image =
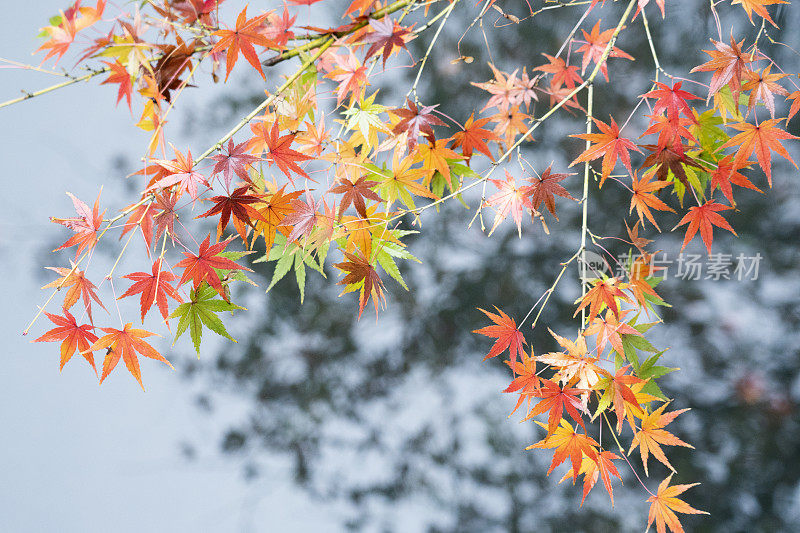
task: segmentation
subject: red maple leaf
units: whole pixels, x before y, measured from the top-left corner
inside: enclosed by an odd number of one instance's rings
[[[564,410],[580,425],[585,428],[582,417],[579,411],[585,411],[580,395],[585,394],[586,390],[577,388],[573,388],[566,385],[562,388],[558,383],[548,379],[542,379],[540,388],[532,395],[540,400],[527,414],[523,421],[528,420],[542,413],[549,412],[547,429],[548,435],[552,435],[558,427]]]
[[[592,60],[596,65],[601,59],[614,33],[614,28],[610,28],[600,33],[599,27],[601,22],[599,19],[592,29],[590,34],[581,29],[586,42],[575,51],[583,54],[582,63],[582,74]],[[609,57],[626,58],[624,59],[634,60],[634,58],[614,45],[609,53]],[[607,81],[609,80],[606,62],[601,65],[601,71]]]
[[[100,84],[118,83],[119,85],[117,99],[117,105],[124,96],[131,111],[131,95],[133,86],[130,74],[125,67],[117,59],[114,63],[103,61],[111,71],[109,77]]]
[[[417,107],[415,103],[410,100],[407,100],[408,109],[402,108],[390,110],[392,113],[400,117],[401,121],[391,130],[395,134],[400,134],[404,132],[408,133],[407,142],[407,148],[409,152],[414,150],[417,144],[418,138],[420,134],[424,134],[429,141],[434,142],[434,133],[432,127],[434,125],[446,125],[440,119],[431,113],[439,105]]]
[[[489,233],[490,235],[507,216],[510,212],[517,226],[519,235],[521,238],[521,228],[522,216],[524,208],[534,209],[528,196],[531,188],[530,186],[518,186],[513,178],[506,169],[505,174],[506,180],[500,180],[490,179],[488,180],[500,190],[491,196],[486,200],[486,204],[495,208],[496,212],[495,220]]]
[[[91,343],[96,341],[98,337],[91,331],[95,327],[89,324],[78,325],[75,318],[68,310],[64,310],[64,317],[46,312],[47,317],[57,326],[32,342],[53,342],[62,341],[60,349],[61,356],[60,365],[60,371],[74,354],[76,349],[81,353],[97,374],[93,354],[87,351]]]
[[[543,203],[553,216],[558,220],[555,210],[555,200],[554,196],[558,196],[577,201],[559,182],[575,173],[551,173],[551,166],[543,171],[540,177],[532,177],[527,180],[532,183],[530,190],[530,199],[533,209],[538,210],[539,206]]]
[[[494,141],[499,143],[502,140],[490,130],[483,129],[484,125],[492,119],[484,118],[474,122],[474,112],[465,123],[463,130],[455,133],[453,137],[454,141],[453,148],[461,147],[464,158],[468,161],[470,160],[474,150],[479,151],[494,161],[494,158],[485,141]]]
[[[308,160],[313,158],[291,148],[291,145],[295,138],[295,133],[279,136],[278,122],[276,120],[269,128],[265,122],[251,124],[251,129],[255,136],[247,144],[248,149],[259,155],[266,150],[270,167],[274,162],[293,184],[290,170],[310,180],[309,175],[296,163]]]
[[[185,269],[178,284],[182,285],[192,279],[195,291],[204,280],[213,288],[227,301],[229,301],[221,281],[215,269],[230,270],[243,270],[252,271],[248,268],[241,266],[231,260],[219,255],[226,247],[230,243],[231,239],[219,242],[209,246],[210,236],[209,234],[200,245],[197,256],[189,252],[182,252],[187,257],[174,266]]]
[[[352,253],[344,251],[344,256],[347,261],[334,264],[335,267],[346,273],[345,277],[337,283],[347,286],[340,295],[351,291],[359,290],[359,318],[361,317],[364,308],[371,296],[377,314],[379,305],[385,304],[384,290],[383,283],[376,270],[360,252]]]
[[[495,314],[479,308],[478,310],[484,313],[495,325],[487,326],[472,332],[497,339],[488,353],[484,358],[484,360],[495,357],[508,348],[512,365],[516,362],[517,354],[524,354],[523,346],[526,342],[523,335],[517,327],[515,320],[511,318],[501,310],[495,306],[499,314]]]
[[[682,251],[695,235],[699,229],[703,241],[710,255],[710,251],[713,241],[713,226],[718,226],[731,232],[735,235],[738,235],[729,224],[717,211],[731,209],[731,207],[710,200],[701,206],[692,206],[689,211],[673,229],[673,230],[684,224],[689,223],[681,250]]]
[[[344,212],[352,203],[358,214],[363,218],[367,218],[365,199],[381,202],[383,201],[371,188],[377,186],[378,182],[367,180],[365,176],[361,176],[354,182],[345,179],[341,179],[338,184],[331,188],[330,192],[343,195],[340,201],[338,216],[340,220]]]
[[[365,43],[372,43],[365,56],[365,61],[370,57],[376,53],[382,48],[382,59],[384,70],[386,61],[395,48],[406,48],[405,43],[410,40],[411,36],[409,29],[401,26],[395,21],[386,16],[385,18],[380,20],[372,19],[369,20],[369,26],[373,31],[365,36],[361,41]]]
[[[720,148],[726,148],[740,145],[734,160],[734,164],[739,164],[747,160],[754,151],[760,166],[767,176],[770,187],[772,186],[771,173],[771,151],[774,151],[792,163],[797,169],[797,165],[782,145],[780,140],[799,139],[776,126],[784,119],[768,119],[754,125],[746,122],[730,124],[731,127],[742,132],[734,136]]]
[[[229,140],[227,148],[227,153],[221,153],[210,158],[216,162],[212,174],[217,174],[222,173],[226,189],[229,189],[232,178],[232,174],[236,174],[239,178],[246,182],[252,182],[246,168],[253,163],[261,160],[261,158],[247,153],[247,143],[242,143],[234,145],[233,140]]]
[[[630,161],[629,150],[641,151],[632,141],[619,135],[619,128],[613,117],[610,117],[611,125],[606,124],[595,118],[594,123],[600,129],[602,133],[575,134],[569,136],[576,137],[594,143],[569,165],[570,167],[578,163],[591,161],[603,156],[600,187],[612,172],[618,158],[622,161],[631,176],[633,173]]]
[[[687,100],[696,99],[701,98],[680,88],[683,82],[678,81],[671,87],[659,82],[654,82],[657,88],[642,95],[643,98],[651,98],[656,99],[654,106],[654,113],[658,114],[666,110],[667,116],[676,121],[680,113],[696,123],[696,119],[691,107],[688,105]]]
[[[232,215],[234,225],[240,237],[246,243],[246,226],[253,226],[254,220],[266,221],[263,215],[251,205],[261,201],[262,195],[256,195],[248,193],[249,185],[246,184],[236,189],[227,196],[216,196],[209,199],[216,204],[209,210],[195,218],[201,218],[219,215],[216,237],[218,242]]]
[[[151,273],[141,272],[135,272],[122,277],[134,281],[134,283],[119,299],[141,293],[140,302],[142,324],[145,316],[155,302],[165,322],[169,314],[167,296],[183,304],[183,299],[171,283],[177,279],[176,275],[170,272],[161,270],[162,259],[158,258],[153,264]]]

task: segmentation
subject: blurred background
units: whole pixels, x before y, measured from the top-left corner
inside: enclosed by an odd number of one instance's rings
[[[61,266],[69,257],[49,254],[65,237],[47,218],[72,212],[65,190],[89,202],[103,184],[102,203],[112,209],[128,203],[135,186],[123,178],[135,169],[146,139],[124,106],[113,109],[115,91],[89,82],[1,110],[6,191],[0,212],[0,240],[5,348],[0,380],[0,531],[200,530],[205,531],[641,531],[647,519],[646,492],[622,466],[624,486],[615,485],[615,509],[599,486],[580,509],[580,487],[558,482],[565,468],[545,477],[551,454],[523,449],[542,437],[535,425],[507,417],[517,398],[502,394],[511,377],[499,360],[480,362],[491,342],[469,332],[486,322],[476,308],[497,305],[519,319],[548,287],[579,243],[579,205],[563,202],[549,236],[529,222],[520,240],[508,221],[490,239],[468,224],[479,199],[467,196],[471,211],[453,203],[423,217],[422,233],[409,241],[409,249],[423,262],[403,267],[410,293],[388,279],[388,307],[377,321],[368,313],[356,321],[354,297],[340,297],[333,268],[326,279],[310,276],[303,306],[293,281],[287,278],[268,293],[245,286],[233,299],[250,310],[225,321],[238,344],[206,342],[199,361],[188,342],[156,341],[177,371],[144,362],[145,394],[120,368],[99,388],[92,372],[76,357],[59,375],[57,345],[28,343],[45,330],[41,321],[26,339],[19,335],[47,294],[38,288],[54,278],[42,266]],[[664,378],[662,387],[677,408],[692,408],[670,427],[697,449],[669,449],[678,483],[703,483],[685,494],[688,503],[712,515],[681,519],[689,531],[799,531],[800,516],[800,428],[798,424],[800,349],[800,182],[793,166],[775,159],[772,188],[763,195],[743,189],[735,191],[738,209],[728,217],[740,238],[715,233],[714,253],[762,257],[757,280],[686,280],[670,271],[658,291],[673,307],[662,312],[665,323],[650,330],[654,345],[668,349],[661,362],[682,369]],[[540,52],[555,53],[584,7],[554,9],[517,25],[491,14],[483,25],[491,56],[477,27],[462,38],[461,54],[475,56],[473,64],[453,63],[463,30],[478,11],[468,2],[456,8],[425,71],[419,97],[463,123],[466,110],[483,107],[486,93],[468,83],[492,78],[487,61],[508,72],[546,62]],[[199,153],[263,98],[261,80],[242,69],[230,84],[184,94],[171,118],[172,138]],[[707,59],[708,39],[718,34],[706,2],[668,2],[665,21],[648,5],[655,45],[666,72],[680,76]],[[627,117],[640,94],[649,89],[654,73],[641,18],[632,22],[616,43],[638,61],[610,60],[611,83],[595,85],[595,116]],[[562,172],[582,149],[568,134],[583,132],[582,118],[563,113],[540,128],[522,152],[539,172],[550,165]],[[50,0],[27,4],[2,22],[4,58],[38,64],[36,31],[65,4]],[[590,192],[589,225],[596,235],[625,236],[620,212],[629,202],[613,184]],[[797,6],[779,6],[769,9],[781,30],[767,28],[770,37],[787,45],[763,49],[788,71],[800,71]],[[568,338],[576,333],[572,303],[579,294],[576,269],[570,269],[539,321]],[[373,82],[385,105],[400,105],[414,73],[405,54]],[[43,74],[3,68],[0,78],[0,100],[55,82]],[[759,28],[750,26],[739,6],[721,6],[723,32],[752,41]],[[644,233],[670,259],[677,259],[683,232],[658,234]],[[557,348],[544,327],[524,332],[538,354]],[[92,263],[100,279],[119,250],[111,240]],[[624,6],[609,2],[601,12],[603,28],[613,26]],[[410,45],[414,57],[421,57],[431,36],[427,33]],[[253,265],[260,285],[271,276],[272,263]],[[668,473],[651,461],[651,491]],[[500,7],[522,19],[528,11],[525,3]],[[575,197],[581,197],[577,175],[563,182]],[[639,112],[627,127],[642,132],[646,121]],[[668,231],[679,219],[666,214],[662,228]],[[298,25],[310,22],[308,9],[299,9]],[[764,175],[755,171],[753,182],[765,189]],[[790,141],[786,146],[797,161],[800,150]],[[696,241],[685,252],[703,254]],[[597,19],[593,15],[581,26],[589,30]]]

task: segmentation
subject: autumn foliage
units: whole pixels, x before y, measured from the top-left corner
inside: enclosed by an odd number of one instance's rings
[[[549,473],[564,464],[564,479],[582,480],[582,501],[600,480],[613,505],[613,488],[622,481],[621,469],[630,468],[649,495],[649,522],[659,531],[683,532],[677,513],[700,514],[680,498],[694,484],[670,485],[675,470],[667,457],[672,447],[690,447],[670,425],[688,409],[674,409],[657,382],[673,369],[663,364],[665,348],[653,347],[646,333],[660,322],[659,272],[644,235],[670,228],[684,232],[683,248],[699,237],[709,254],[719,230],[737,234],[729,219],[740,187],[760,192],[772,187],[774,155],[797,167],[784,145],[795,139],[786,126],[800,109],[797,75],[774,63],[754,41],[713,34],[708,50],[698,51],[695,79],[662,70],[648,34],[653,57],[635,58],[617,44],[635,18],[650,15],[654,25],[674,1],[629,0],[622,11],[603,0],[579,3],[578,11],[603,15],[596,23],[579,25],[560,50],[541,50],[541,57],[508,73],[490,63],[491,78],[463,88],[483,93],[486,105],[450,118],[418,95],[418,81],[435,57],[437,33],[455,9],[472,10],[476,22],[499,12],[509,24],[521,21],[495,2],[352,0],[335,28],[298,23],[298,17],[314,13],[318,0],[298,0],[268,11],[227,0],[152,1],[131,13],[99,1],[93,7],[76,0],[41,29],[43,61],[57,64],[70,51],[91,73],[72,82],[97,78],[109,87],[108,104],[124,102],[135,116],[132,123],[149,134],[140,168],[132,177],[140,194],[128,205],[102,208],[99,194],[92,207],[68,192],[76,215],[51,219],[67,233],[53,281],[45,286],[50,295],[31,325],[43,314],[54,325],[35,341],[60,343],[60,367],[80,353],[103,382],[122,363],[143,389],[139,355],[172,366],[147,339],[157,334],[134,326],[153,314],[177,342],[187,333],[198,355],[205,330],[232,340],[223,321],[245,309],[233,302],[232,284],[250,282],[246,261],[274,263],[269,290],[291,272],[303,300],[306,276],[335,274],[359,317],[371,302],[377,316],[390,298],[389,282],[408,290],[399,263],[416,259],[403,240],[420,229],[420,215],[475,188],[483,191],[473,218],[489,236],[510,217],[520,238],[525,231],[558,232],[558,205],[578,201],[583,214],[582,246],[563,262],[561,273],[549,289],[520,321],[501,309],[511,302],[485,302],[487,324],[474,332],[492,340],[485,359],[502,358],[510,370],[507,394],[517,395],[514,411],[541,426],[542,439],[527,448],[553,452]],[[568,268],[583,262],[588,239],[603,239],[588,232],[587,200],[611,187],[631,198],[618,208],[632,253],[618,278],[599,273],[581,283],[582,295],[575,303],[576,337],[551,333],[559,351],[536,354],[525,338]],[[169,143],[169,117],[184,91],[253,74],[264,83],[264,100],[204,152]],[[540,163],[511,164],[521,146],[556,113],[571,113],[586,119],[587,130],[573,133],[571,164],[580,174]],[[653,59],[652,86],[630,104],[630,116],[607,116],[594,98],[594,84],[614,82],[617,63]],[[91,270],[92,253],[109,234],[124,239],[119,252],[137,256],[140,267],[130,272]],[[370,82],[394,64],[412,69],[416,78],[404,99],[387,102]],[[776,0],[713,2],[710,9],[736,10],[749,21],[774,25],[768,9]],[[655,488],[635,472],[649,475],[650,457],[673,472]],[[115,325],[117,299],[137,298],[139,313]],[[418,37],[431,44],[423,57],[414,57],[407,44]],[[280,77],[271,68],[283,62],[296,64],[292,74]],[[648,127],[640,132],[628,125],[633,116],[647,117]],[[485,80],[485,69],[475,64],[475,80]],[[192,218],[213,222],[207,234],[200,222],[191,225]],[[533,6],[526,18],[547,16]],[[466,67],[473,59],[463,55],[456,60]],[[103,359],[99,373],[94,359],[97,352]]]

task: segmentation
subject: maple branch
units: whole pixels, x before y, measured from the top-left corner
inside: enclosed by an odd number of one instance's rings
[[[577,258],[580,254],[580,250],[578,250],[566,261],[562,263],[562,268],[551,286],[542,295],[546,295],[531,325],[531,329],[534,329],[551,295],[552,295],[560,280],[563,276],[569,264]],[[519,326],[521,328],[536,306],[536,303],[534,305],[520,323]]]
[[[110,67],[105,67],[97,70],[93,70],[87,74],[79,77],[74,77],[64,82],[33,92],[21,91],[25,94],[23,96],[0,103],[0,108],[2,108],[16,104],[35,97],[43,95],[61,88],[69,86],[73,84],[89,80],[98,75],[110,71]]]
[[[647,39],[656,70],[655,77],[655,81],[658,82],[659,71],[669,78],[674,80],[674,76],[671,75],[664,70],[661,65],[655,48],[650,29],[648,20],[643,9],[641,12],[643,24],[645,29]]]
[[[582,219],[580,249],[581,259],[578,271],[579,272],[581,287],[581,299],[585,297],[587,284],[585,272],[586,264],[586,238],[588,226],[588,203],[590,170],[588,161],[585,161],[584,168],[582,206]],[[586,129],[587,139],[585,145],[585,150],[589,150],[591,146],[591,142],[588,137],[592,130],[593,102],[594,91],[593,90],[593,82],[588,85],[587,106]],[[585,313],[586,310],[584,306],[581,310],[581,328],[585,325],[586,318]]]
[[[302,53],[325,45],[333,39],[337,39],[351,34],[368,25],[370,19],[380,19],[401,9],[414,2],[416,0],[398,0],[382,9],[378,10],[371,14],[364,20],[343,31],[333,32],[327,35],[316,38],[307,43],[288,50],[262,62],[262,65],[269,67],[296,56]]]

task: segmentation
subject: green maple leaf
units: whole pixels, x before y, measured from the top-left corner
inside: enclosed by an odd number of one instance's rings
[[[180,318],[176,332],[175,341],[188,329],[196,351],[199,358],[199,348],[202,338],[203,326],[220,335],[236,342],[229,334],[220,319],[215,313],[240,309],[245,310],[245,308],[215,297],[218,295],[217,291],[204,282],[196,290],[192,290],[190,294],[190,302],[182,304],[171,314],[169,318]]]

